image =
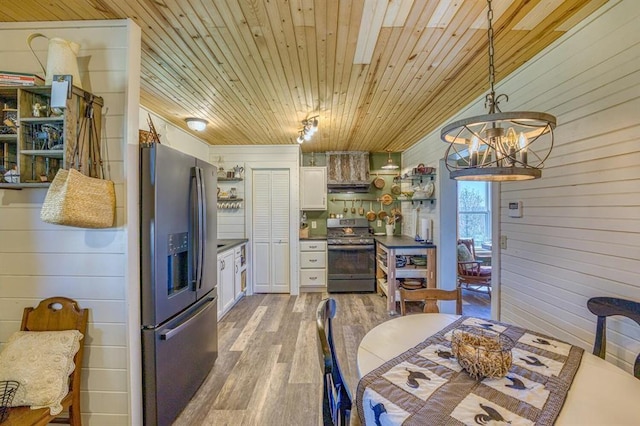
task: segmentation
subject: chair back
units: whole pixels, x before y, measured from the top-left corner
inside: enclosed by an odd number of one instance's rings
[[[317,317],[318,349],[321,369],[323,373],[323,426],[349,426],[352,404],[351,394],[341,372],[335,351],[333,336],[332,320],[336,313],[336,300],[329,298],[321,301],[317,309]]]
[[[476,261],[476,257],[474,239],[472,238],[468,238],[470,239],[458,239],[457,243],[458,245],[463,244],[467,249],[471,255],[472,258],[468,260],[475,261]]]
[[[456,301],[456,315],[462,315],[462,302],[461,289],[458,285],[455,290],[448,290],[429,288],[410,290],[400,287],[399,290],[400,295],[401,315],[406,315],[406,301],[424,301],[423,313],[439,313],[439,309],[437,303],[439,300],[452,301]]]
[[[86,340],[86,331],[89,313],[89,309],[81,309],[75,300],[64,297],[52,297],[41,301],[36,308],[28,307],[24,309],[21,327],[21,331],[53,331],[76,330],[80,331],[84,337],[80,342],[80,347],[74,357],[74,363],[76,367],[70,377],[69,390],[71,397],[71,403],[69,407],[69,419],[57,419],[56,423],[64,422],[72,424],[80,424],[80,389],[84,344]]]
[[[633,301],[611,297],[594,297],[588,300],[587,305],[590,312],[597,316],[597,326],[593,354],[598,356],[604,359],[606,354],[606,318],[610,316],[623,316],[633,320],[640,326],[640,302]],[[636,358],[634,366],[634,376],[640,380],[640,353]]]

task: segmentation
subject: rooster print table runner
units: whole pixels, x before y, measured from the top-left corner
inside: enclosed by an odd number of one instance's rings
[[[358,410],[362,423],[367,426],[402,425],[476,425],[499,424],[524,425],[552,425],[560,412],[568,391],[581,360],[583,349],[525,329],[504,323],[470,317],[462,317],[415,347],[387,362],[361,379],[357,389],[357,400]],[[516,343],[512,351],[513,363],[506,377],[476,381],[460,367],[451,350],[451,333],[459,325],[473,326],[506,334]]]

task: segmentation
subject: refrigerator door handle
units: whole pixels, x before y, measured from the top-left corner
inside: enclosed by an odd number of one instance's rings
[[[204,259],[206,239],[206,214],[205,210],[206,202],[206,198],[204,184],[204,173],[203,169],[198,167],[196,170],[198,193],[198,206],[198,251],[196,252],[198,260],[197,275],[197,288],[201,290],[203,282]]]
[[[190,202],[190,207],[189,219],[190,223],[189,236],[190,246],[189,250],[190,264],[190,277],[192,285],[192,291],[196,291],[198,287],[199,251],[199,216],[198,218],[199,208],[198,167],[192,167],[190,175],[190,192],[189,196]]]
[[[193,315],[189,319],[182,323],[177,326],[178,327],[163,330],[160,335],[160,340],[168,340],[175,336],[191,325],[196,319],[202,315],[209,309],[215,306],[215,302],[216,298],[214,297],[208,299],[206,303]]]

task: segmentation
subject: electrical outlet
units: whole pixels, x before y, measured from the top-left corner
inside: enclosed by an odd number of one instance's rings
[[[381,220],[377,220],[377,226],[380,227],[382,226],[382,222]]]
[[[505,235],[501,235],[500,240],[500,247],[502,250],[506,250],[507,248],[507,236]]]
[[[311,227],[312,229],[316,229],[317,227],[317,223],[314,219],[312,222],[311,220]]]

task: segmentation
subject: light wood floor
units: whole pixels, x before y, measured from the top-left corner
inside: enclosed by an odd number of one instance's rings
[[[218,425],[321,425],[320,407],[322,390],[320,368],[316,346],[315,312],[318,304],[327,293],[304,293],[299,296],[279,295],[256,295],[243,298],[218,324],[219,354],[213,369],[191,402],[176,421],[173,426]],[[342,370],[354,396],[357,384],[356,356],[358,345],[366,333],[375,326],[390,319],[386,311],[386,299],[375,294],[331,294],[337,301],[337,316],[334,322],[334,337]],[[462,310],[465,315],[476,315],[479,311],[467,312],[470,305],[466,302]],[[473,302],[482,303],[482,294],[479,299]]]

